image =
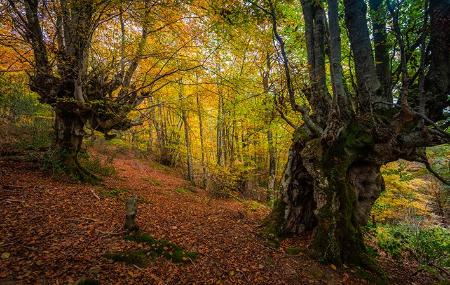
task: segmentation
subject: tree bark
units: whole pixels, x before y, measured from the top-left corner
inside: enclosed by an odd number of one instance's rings
[[[133,196],[129,198],[128,198],[125,205],[126,209],[124,210],[126,211],[125,216],[124,231],[125,229],[126,234],[131,234],[135,233],[139,231],[139,228],[135,221],[137,214],[137,196]]]
[[[374,263],[367,257],[360,227],[366,223],[373,204],[384,188],[384,184],[380,171],[380,165],[376,159],[372,160],[370,155],[373,145],[373,139],[358,122],[351,122],[337,141],[331,146],[322,144],[319,138],[312,138],[309,132],[303,126],[296,131],[294,143],[290,150],[288,161],[282,183],[283,187],[283,194],[282,199],[284,215],[279,231],[283,234],[297,234],[307,231],[313,231],[312,251],[314,255],[322,261],[337,264],[341,264],[347,262],[365,265],[371,267]]]
[[[330,53],[330,67],[332,86],[334,96],[333,99],[333,107],[338,107],[340,113],[348,115],[349,109],[349,101],[346,94],[345,89],[343,76],[343,72],[341,62],[342,59],[341,54],[341,42],[339,22],[338,13],[338,4],[337,0],[328,0],[328,8],[329,30],[330,35],[329,39]]]
[[[181,111],[181,115],[183,123],[184,129],[185,145],[186,149],[187,171],[187,178],[190,182],[194,183],[193,163],[192,158],[192,153],[190,136],[189,131],[189,124],[185,103],[185,98],[183,98],[184,95],[182,82],[180,79],[179,86],[180,90],[179,91],[179,95]]]
[[[71,177],[81,181],[95,183],[99,181],[99,178],[82,167],[78,160],[78,155],[81,149],[81,148],[85,134],[84,127],[85,123],[79,115],[61,108],[55,107],[55,112],[54,129],[55,133],[54,138],[54,149],[52,153],[52,158],[58,163],[61,170]]]
[[[220,166],[224,166],[224,152],[223,154],[224,148],[224,126],[223,122],[224,118],[223,111],[223,95],[219,93],[218,104],[217,128],[217,157],[217,165]]]
[[[154,139],[153,130],[155,123],[155,110],[153,98],[151,95],[148,99],[148,103],[147,103],[150,109],[149,110],[148,129],[148,134],[149,136],[147,148],[147,152],[151,154],[153,153],[153,147]]]
[[[358,108],[363,113],[371,111],[371,103],[383,101],[382,97],[377,96],[377,91],[380,87],[380,83],[377,77],[372,51],[371,42],[369,36],[366,14],[367,10],[367,6],[363,0],[344,0],[345,8],[345,15],[346,25],[348,30],[351,48],[353,52],[356,72],[357,89],[359,105]]]
[[[206,188],[207,182],[207,172],[206,165],[205,150],[204,139],[203,120],[202,111],[201,102],[200,104],[198,89],[197,92],[196,96],[197,106],[197,114],[199,122],[199,133],[200,137],[201,157],[202,177],[202,186]]]
[[[324,9],[320,5],[308,0],[301,1],[305,23],[305,35],[307,46],[309,74],[311,85],[311,89],[306,92],[306,96],[314,111],[314,118],[322,127],[327,119],[327,115],[330,105],[330,100],[326,84],[325,59],[325,50],[326,22]]]
[[[275,192],[276,169],[277,167],[276,148],[273,141],[273,135],[272,131],[269,126],[269,130],[267,132],[268,149],[269,155],[269,171],[268,184],[269,200],[273,200]]]
[[[383,0],[370,0],[369,5],[371,12],[371,16],[373,25],[372,29],[372,33],[374,45],[375,56],[376,72],[381,85],[381,87],[378,92],[380,98],[383,98],[387,102],[392,102],[393,99],[391,89],[391,73],[388,49],[389,49],[386,27],[386,18],[387,10],[385,6],[386,5]]]
[[[439,120],[443,118],[443,109],[450,105],[448,94],[450,94],[450,7],[450,2],[447,0],[443,1],[439,0],[430,0],[430,5],[429,10],[431,25],[430,39],[431,63],[429,71],[426,77],[425,85],[425,89],[427,93],[426,110],[426,115],[433,120]]]

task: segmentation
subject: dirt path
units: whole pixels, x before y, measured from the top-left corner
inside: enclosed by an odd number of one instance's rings
[[[306,246],[303,240],[286,240],[279,249],[270,248],[257,234],[261,220],[269,211],[265,208],[256,209],[245,202],[212,199],[200,189],[190,189],[185,181],[174,171],[134,159],[119,158],[114,161],[117,172],[113,177],[106,179],[104,186],[90,186],[57,181],[23,163],[0,161],[0,254],[6,253],[0,260],[0,284],[72,284],[82,277],[99,279],[101,284],[342,284],[367,284],[350,272],[339,272],[328,266],[322,266],[301,253],[292,257],[284,252],[290,246],[302,248]],[[124,216],[124,203],[121,197],[136,193],[141,199],[138,214],[138,223],[142,229],[159,239],[167,239],[190,251],[198,252],[199,256],[194,262],[187,264],[176,264],[159,257],[147,267],[141,268],[111,261],[103,257],[106,252],[134,248],[137,244],[124,240],[121,233]],[[14,280],[18,283],[1,283]]]

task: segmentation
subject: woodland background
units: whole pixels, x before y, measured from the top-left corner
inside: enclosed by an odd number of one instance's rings
[[[270,208],[279,196],[282,177],[294,131],[293,125],[298,125],[303,121],[282,101],[276,102],[276,93],[285,93],[282,65],[274,45],[269,24],[262,15],[249,15],[243,10],[247,7],[232,0],[218,3],[170,1],[154,7],[149,16],[154,29],[148,34],[135,75],[134,88],[146,88],[149,95],[129,113],[128,119],[137,125],[127,130],[111,131],[106,138],[88,125],[80,158],[81,165],[101,178],[115,177],[114,161],[119,157],[126,156],[150,163],[154,167],[176,169],[189,183],[180,192],[197,189],[216,199],[245,201],[254,210]],[[427,273],[438,282],[448,282],[450,266],[450,189],[432,175],[420,164],[400,160],[383,166],[382,172],[387,188],[373,206],[369,223],[364,229],[365,240],[373,257],[388,256],[399,263],[411,263],[413,275]],[[47,153],[52,144],[54,113],[51,107],[38,101],[38,95],[30,90],[27,73],[32,63],[32,54],[27,47],[9,36],[10,21],[2,20],[0,54],[0,154],[2,159],[26,161],[38,166],[39,170],[58,178],[64,173],[62,165]],[[140,31],[136,24],[138,13],[128,6],[119,16],[99,26],[92,44],[92,56],[97,63],[91,67],[100,74],[106,70],[121,69],[120,56],[132,58],[136,51],[140,37]],[[306,50],[302,30],[300,5],[284,0],[278,4],[280,19],[280,31],[284,36],[290,54],[295,86],[301,87],[307,79],[305,69]],[[449,170],[450,145],[427,148],[427,154],[435,171],[448,178]],[[412,0],[403,4],[400,21],[408,28],[413,41],[416,20],[420,18],[422,1]],[[344,35],[342,39],[343,61],[350,60],[349,40]],[[1,261],[10,259],[9,253],[0,241]],[[344,70],[344,77],[352,79],[350,68]],[[389,40],[393,43],[396,36],[389,34]],[[297,247],[291,247],[292,254],[296,254]]]

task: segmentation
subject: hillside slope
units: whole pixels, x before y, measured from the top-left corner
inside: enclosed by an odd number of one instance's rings
[[[166,169],[155,163],[123,156],[113,160],[117,172],[100,186],[81,185],[55,179],[26,163],[0,160],[0,254],[0,282],[16,281],[20,284],[72,284],[83,278],[99,279],[100,284],[367,284],[356,269],[337,269],[333,266],[320,265],[305,254],[308,240],[296,239],[285,239],[279,248],[270,247],[258,234],[261,222],[270,209],[251,201],[223,200],[213,199],[202,190],[191,187],[174,170]],[[114,262],[104,257],[107,252],[142,247],[133,242],[125,241],[121,232],[125,214],[124,198],[135,193],[140,199],[137,222],[142,229],[158,239],[166,239],[188,250],[198,253],[198,259],[182,264],[177,264],[160,257],[143,267]],[[430,281],[418,276],[409,278],[415,270],[384,264],[394,283],[404,282],[408,279],[408,283],[424,284]]]

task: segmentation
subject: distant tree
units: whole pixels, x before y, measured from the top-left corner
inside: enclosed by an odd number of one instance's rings
[[[282,197],[272,215],[278,234],[297,234],[307,231],[313,231],[313,253],[322,261],[340,264],[349,262],[370,266],[374,265],[366,253],[361,228],[367,221],[372,205],[384,189],[384,182],[379,168],[386,163],[400,159],[422,162],[433,172],[426,157],[425,147],[449,143],[448,122],[443,111],[449,106],[448,97],[450,93],[450,0],[412,1],[393,1],[370,0],[371,20],[367,17],[366,0],[326,1],[301,0],[304,25],[304,37],[306,42],[309,83],[305,86],[299,87],[293,83],[292,66],[279,25],[280,8],[271,0],[249,2],[270,17],[276,46],[283,64],[287,98],[293,110],[301,114],[304,123],[296,128],[283,180]],[[341,42],[348,39],[351,48],[347,53],[351,63],[345,66],[343,62]],[[345,16],[345,24],[341,25],[338,15],[341,7]],[[299,95],[303,95],[308,104],[300,104]],[[392,32],[388,42],[387,24]],[[351,87],[346,84],[353,81],[353,74],[357,75]],[[279,102],[284,100],[281,94],[277,94]],[[329,79],[326,65],[329,61]]]

